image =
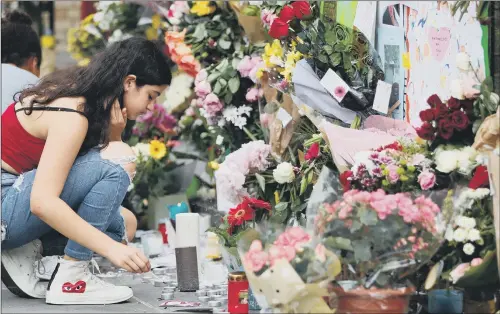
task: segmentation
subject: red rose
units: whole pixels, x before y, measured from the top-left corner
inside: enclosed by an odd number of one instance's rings
[[[425,122],[421,127],[416,129],[416,131],[419,137],[425,140],[434,140],[435,138],[435,130],[431,123],[427,122]]]
[[[340,175],[340,182],[343,188],[343,191],[346,192],[350,190],[351,188],[351,179],[353,175],[353,172],[349,170],[345,171]]]
[[[448,114],[449,111],[447,106],[445,104],[441,103],[440,103],[436,105],[436,109],[437,117],[443,117],[443,116]]]
[[[489,178],[487,168],[486,166],[481,165],[477,167],[476,168],[474,175],[471,180],[469,184],[469,188],[474,189],[480,188],[483,187],[488,187],[489,185]]]
[[[431,107],[432,108],[436,108],[438,104],[443,104],[438,95],[437,94],[433,94],[435,95],[431,95],[428,99],[427,102]]]
[[[283,37],[288,36],[289,31],[289,27],[287,23],[283,21],[279,18],[276,18],[273,22],[269,31],[269,34],[272,38],[279,39]]]
[[[467,116],[464,112],[460,111],[456,111],[452,113],[451,118],[452,123],[456,130],[464,130],[469,124],[469,120]]]
[[[427,122],[432,121],[436,118],[435,114],[435,110],[433,109],[428,109],[421,111],[419,114],[420,117],[423,122]]]
[[[305,155],[305,160],[311,160],[317,158],[319,155],[319,150],[320,146],[319,143],[313,143],[308,150]]]
[[[451,138],[453,135],[453,125],[451,121],[447,118],[445,118],[438,121],[438,133],[442,138],[447,140]]]
[[[459,100],[453,97],[452,97],[448,100],[447,104],[449,108],[453,110],[457,110],[459,109],[461,105]]]
[[[296,1],[291,4],[291,5],[293,8],[295,15],[298,19],[301,19],[310,15],[311,15],[311,8],[308,2],[309,1]]]
[[[294,8],[288,5],[285,5],[281,10],[279,15],[279,19],[280,19],[284,22],[288,23],[295,17],[295,13]]]

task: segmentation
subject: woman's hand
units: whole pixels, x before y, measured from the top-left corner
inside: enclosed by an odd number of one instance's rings
[[[151,271],[151,266],[149,260],[141,251],[136,248],[128,246],[119,242],[115,242],[113,246],[110,248],[105,257],[116,266],[124,269],[130,272],[137,273],[143,273]]]
[[[110,132],[110,141],[121,141],[121,135],[125,128],[127,123],[127,113],[126,108],[121,109],[118,99],[113,103],[113,107],[111,111]]]

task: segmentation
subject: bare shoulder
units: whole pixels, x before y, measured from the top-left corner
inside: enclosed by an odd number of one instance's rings
[[[83,97],[63,97],[57,99],[52,102],[51,102],[49,106],[54,107],[59,107],[72,109],[82,111],[83,108],[82,108],[85,103],[85,98]]]

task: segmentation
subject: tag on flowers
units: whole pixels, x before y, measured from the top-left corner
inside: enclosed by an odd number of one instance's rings
[[[373,109],[376,110],[381,113],[386,115],[388,113],[389,103],[390,97],[391,99],[392,84],[379,80],[377,85],[376,92],[373,105]]]
[[[292,119],[292,117],[285,109],[281,108],[280,108],[277,113],[276,117],[282,122],[283,128],[285,128]]]
[[[337,73],[330,69],[329,69],[321,80],[320,82],[323,87],[340,103],[343,99],[349,90],[349,86],[345,82]]]

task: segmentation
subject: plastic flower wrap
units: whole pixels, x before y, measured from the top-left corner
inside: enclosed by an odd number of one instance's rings
[[[240,257],[252,290],[261,306],[266,305],[283,313],[333,313],[334,311],[324,299],[329,294],[327,288],[329,283],[341,270],[340,259],[303,228],[299,226],[284,228],[265,224],[260,224],[257,229],[244,234],[238,242],[238,249]]]
[[[444,240],[444,233],[453,215],[452,193],[445,190],[420,195],[407,193],[387,194],[381,189],[370,192],[357,190],[351,190],[344,193],[339,192],[339,184],[333,173],[325,167],[311,196],[307,211],[308,226],[314,229],[316,234],[320,236],[325,247],[338,253],[344,266],[343,281],[348,280],[354,281],[351,288],[368,289],[372,287],[394,289],[407,286],[406,277],[430,259]]]

